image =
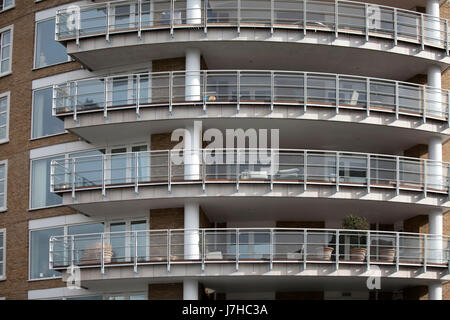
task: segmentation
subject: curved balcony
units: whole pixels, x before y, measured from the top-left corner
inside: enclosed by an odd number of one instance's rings
[[[321,264],[332,264],[338,270],[350,264],[370,266],[396,266],[397,273],[401,267],[423,268],[423,273],[429,268],[449,268],[450,251],[450,240],[449,236],[382,231],[323,229],[265,228],[224,228],[226,229],[168,230],[153,230],[60,236],[51,237],[49,253],[51,269],[63,270],[70,266],[77,266],[81,268],[101,268],[101,272],[116,267],[133,267],[135,272],[141,267],[152,265],[165,265],[168,273],[176,265],[194,264],[206,270],[215,264],[230,264],[238,270],[248,264],[266,264],[272,270],[275,265],[287,264],[302,265],[304,271],[308,265]]]
[[[104,36],[108,39],[112,35],[117,33],[134,32],[140,37],[143,32],[156,29],[167,29],[173,35],[176,29],[198,27],[202,28],[206,34],[209,28],[220,27],[235,27],[239,33],[241,28],[267,28],[272,31],[279,28],[307,31],[322,31],[334,33],[337,37],[341,34],[362,35],[367,41],[370,37],[387,38],[396,41],[404,41],[425,46],[437,47],[448,51],[448,20],[434,17],[417,12],[384,6],[341,0],[331,2],[304,0],[300,1],[290,0],[224,0],[198,1],[202,8],[189,8],[186,1],[163,0],[143,1],[116,1],[82,7],[78,10],[64,9],[57,12],[56,29],[56,39],[60,41],[75,40],[79,42],[81,38]]]
[[[78,157],[51,161],[51,191],[62,195],[64,204],[71,205],[80,205],[92,203],[112,204],[118,201],[154,201],[168,199],[172,201],[187,197],[195,198],[208,196],[212,199],[230,196],[267,197],[286,197],[294,199],[297,197],[363,200],[392,201],[428,205],[439,207],[448,204],[449,186],[449,164],[428,160],[395,156],[332,151],[260,149],[255,150],[233,149],[205,149],[186,152],[182,150],[155,151]]]
[[[450,119],[449,114],[450,106],[449,91],[416,84],[375,78],[310,72],[250,70],[204,70],[188,74],[184,71],[133,74],[73,81],[54,86],[53,115],[64,118],[66,129],[75,131],[82,136],[84,127],[108,124],[120,124],[124,122],[196,118],[204,120],[218,118],[234,118],[238,113],[240,118],[255,118],[325,120],[371,124],[380,124],[400,128],[417,129],[446,135]],[[101,132],[97,132],[96,137],[84,137],[89,141],[97,140]],[[329,116],[330,111],[334,113],[334,117]]]

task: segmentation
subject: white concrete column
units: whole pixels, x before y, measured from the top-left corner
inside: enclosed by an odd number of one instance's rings
[[[200,215],[199,210],[199,204],[195,202],[187,201],[184,206],[184,255],[185,259],[200,259],[200,250],[199,243],[200,245],[199,225],[199,221]]]
[[[201,66],[201,54],[199,49],[195,48],[189,48],[186,50],[185,65],[186,74],[185,85],[185,96],[187,101],[197,101],[201,100],[201,76],[200,72]]]
[[[186,23],[189,24],[201,24],[202,22],[202,1],[200,0],[187,0],[186,5]]]
[[[425,24],[427,28],[425,37],[427,37],[426,42],[433,42],[438,43],[442,38],[443,40],[440,30],[441,30],[440,15],[440,9],[439,0],[428,0],[426,8],[426,14],[431,16],[434,18],[426,17],[426,22]]]
[[[442,155],[442,139],[439,137],[432,137],[429,139],[428,150],[428,159],[433,161],[429,163],[428,168],[427,184],[429,187],[441,189],[443,186],[443,178]]]
[[[442,300],[442,284],[440,283],[432,283],[428,285],[428,299],[431,300]]]
[[[443,116],[442,111],[443,111],[442,104],[442,91],[441,93],[442,85],[442,79],[440,66],[433,65],[428,68],[428,86],[432,88],[427,88],[427,93],[425,97],[426,101],[426,113],[429,114],[442,117]]]
[[[188,279],[187,279],[183,281],[183,300],[198,300],[198,280]]]
[[[200,178],[201,149],[202,145],[202,126],[201,121],[195,121],[194,124],[186,126],[184,141],[184,176],[185,180],[199,180]]]

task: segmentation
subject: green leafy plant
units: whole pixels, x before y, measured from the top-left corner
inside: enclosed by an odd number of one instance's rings
[[[369,230],[370,226],[365,217],[363,217],[352,215],[347,215],[346,217],[345,215],[342,225],[343,229],[356,230]],[[356,232],[351,236],[350,241],[352,245],[351,248],[365,248],[365,242],[364,240],[364,245],[361,245],[361,238],[366,234],[364,233]]]

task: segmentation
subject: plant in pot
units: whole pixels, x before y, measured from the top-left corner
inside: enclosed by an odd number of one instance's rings
[[[356,261],[364,261],[367,253],[366,240],[365,233],[354,231],[355,232],[350,231],[350,259]],[[369,224],[366,219],[366,218],[358,216],[352,215],[348,215],[344,217],[342,228],[344,229],[355,230],[369,230]]]

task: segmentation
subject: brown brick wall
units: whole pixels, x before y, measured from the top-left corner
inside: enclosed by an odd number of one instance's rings
[[[148,287],[148,300],[183,300],[183,283],[170,283],[168,284],[150,284]]]
[[[428,287],[426,286],[416,286],[414,287],[409,287],[404,289],[403,292],[403,299],[406,300],[428,300]]]
[[[12,74],[5,77],[0,77],[0,93],[11,91],[10,114],[9,143],[0,145],[0,160],[8,159],[8,190],[7,199],[8,211],[0,214],[0,228],[7,228],[7,234],[6,281],[0,281],[0,296],[4,296],[8,299],[27,299],[27,290],[57,287],[65,286],[60,280],[47,280],[28,282],[28,223],[29,219],[35,219],[73,213],[71,209],[62,207],[33,211],[29,211],[29,173],[30,169],[29,150],[34,148],[78,140],[74,135],[67,134],[31,141],[32,80],[64,72],[80,69],[80,65],[75,62],[69,62],[54,66],[33,70],[34,54],[34,46],[35,12],[74,1],[62,0],[48,0],[38,3],[26,0],[15,0],[15,8],[0,14],[0,28],[14,24],[12,60]]]
[[[153,60],[152,63],[152,72],[178,71],[182,71],[185,70],[185,57],[179,57],[175,58],[163,59],[157,60]],[[203,70],[207,70],[207,66],[205,60],[202,55],[200,63],[202,71]]]
[[[166,209],[150,209],[150,229],[184,229],[184,208],[168,208]],[[199,222],[200,228],[209,228],[213,226],[203,209],[200,206],[200,211]]]
[[[152,134],[151,137],[151,149],[154,150],[169,150],[175,147],[176,144],[178,144],[178,141],[171,141],[171,133],[163,133],[159,134]]]

